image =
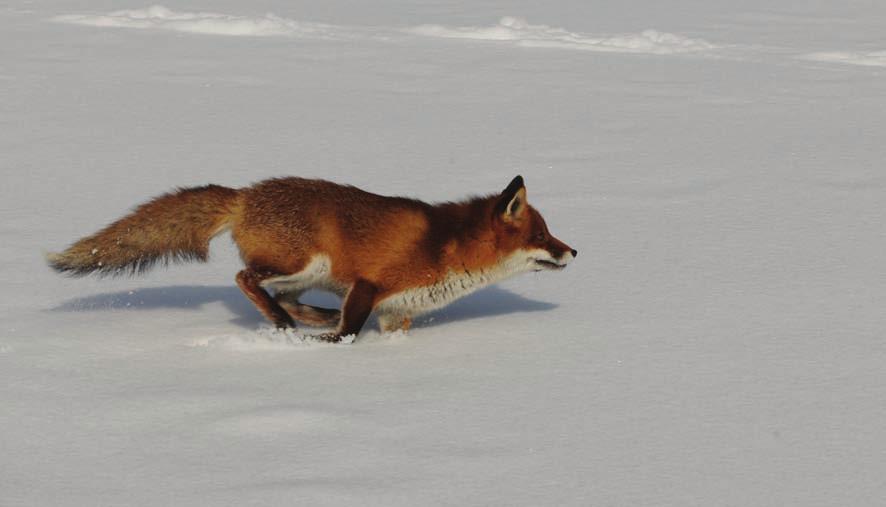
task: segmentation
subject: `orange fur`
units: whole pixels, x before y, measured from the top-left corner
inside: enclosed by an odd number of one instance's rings
[[[237,210],[237,190],[214,185],[183,189],[156,198],[136,208],[133,213],[109,225],[100,231],[76,242],[60,254],[49,254],[48,261],[54,269],[74,275],[97,273],[103,275],[123,275],[147,270],[157,262],[188,260],[207,261],[209,240],[223,230]]]

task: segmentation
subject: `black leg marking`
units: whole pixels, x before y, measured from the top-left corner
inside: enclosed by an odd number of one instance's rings
[[[295,320],[313,326],[336,326],[340,321],[341,312],[335,309],[325,308],[299,303],[294,303],[284,300],[278,302],[283,309]]]
[[[338,329],[335,333],[329,333],[316,336],[325,341],[340,342],[343,336],[358,334],[371,313],[378,289],[372,284],[364,280],[358,280],[351,288],[345,300]]]
[[[279,274],[271,272],[248,268],[239,272],[236,277],[236,282],[240,288],[253,303],[262,314],[278,328],[287,328],[294,327],[294,322],[290,315],[260,286],[261,281],[274,276],[279,276]]]

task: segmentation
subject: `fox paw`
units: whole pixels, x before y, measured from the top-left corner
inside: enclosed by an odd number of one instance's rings
[[[320,334],[314,335],[312,337],[317,340],[326,342],[331,343],[340,343],[342,340],[342,336],[335,333],[324,333]]]
[[[323,333],[316,335],[312,335],[312,338],[321,341],[329,343],[334,343],[351,344],[355,342],[356,338],[356,334],[342,335],[334,333]]]

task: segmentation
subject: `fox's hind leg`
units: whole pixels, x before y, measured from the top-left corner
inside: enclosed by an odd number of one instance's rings
[[[281,307],[295,320],[312,326],[333,326],[339,324],[341,313],[339,310],[314,306],[301,303],[291,293],[278,293],[274,298]]]
[[[301,303],[299,299],[304,292],[312,288],[328,288],[328,281],[329,264],[328,260],[322,258],[306,264],[302,269],[287,275],[274,276],[265,280],[261,283],[262,287],[275,290],[274,300],[295,320],[314,326],[336,326],[339,322],[341,312],[336,309],[318,307]]]
[[[292,318],[267,292],[260,284],[264,280],[275,276],[279,276],[279,273],[248,268],[239,272],[236,277],[236,281],[239,287],[262,314],[278,328],[285,328],[294,327],[294,322]]]

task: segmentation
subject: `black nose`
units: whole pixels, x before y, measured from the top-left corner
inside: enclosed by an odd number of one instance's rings
[[[573,256],[573,257],[577,257],[577,250],[573,249],[572,248],[571,252]]]

